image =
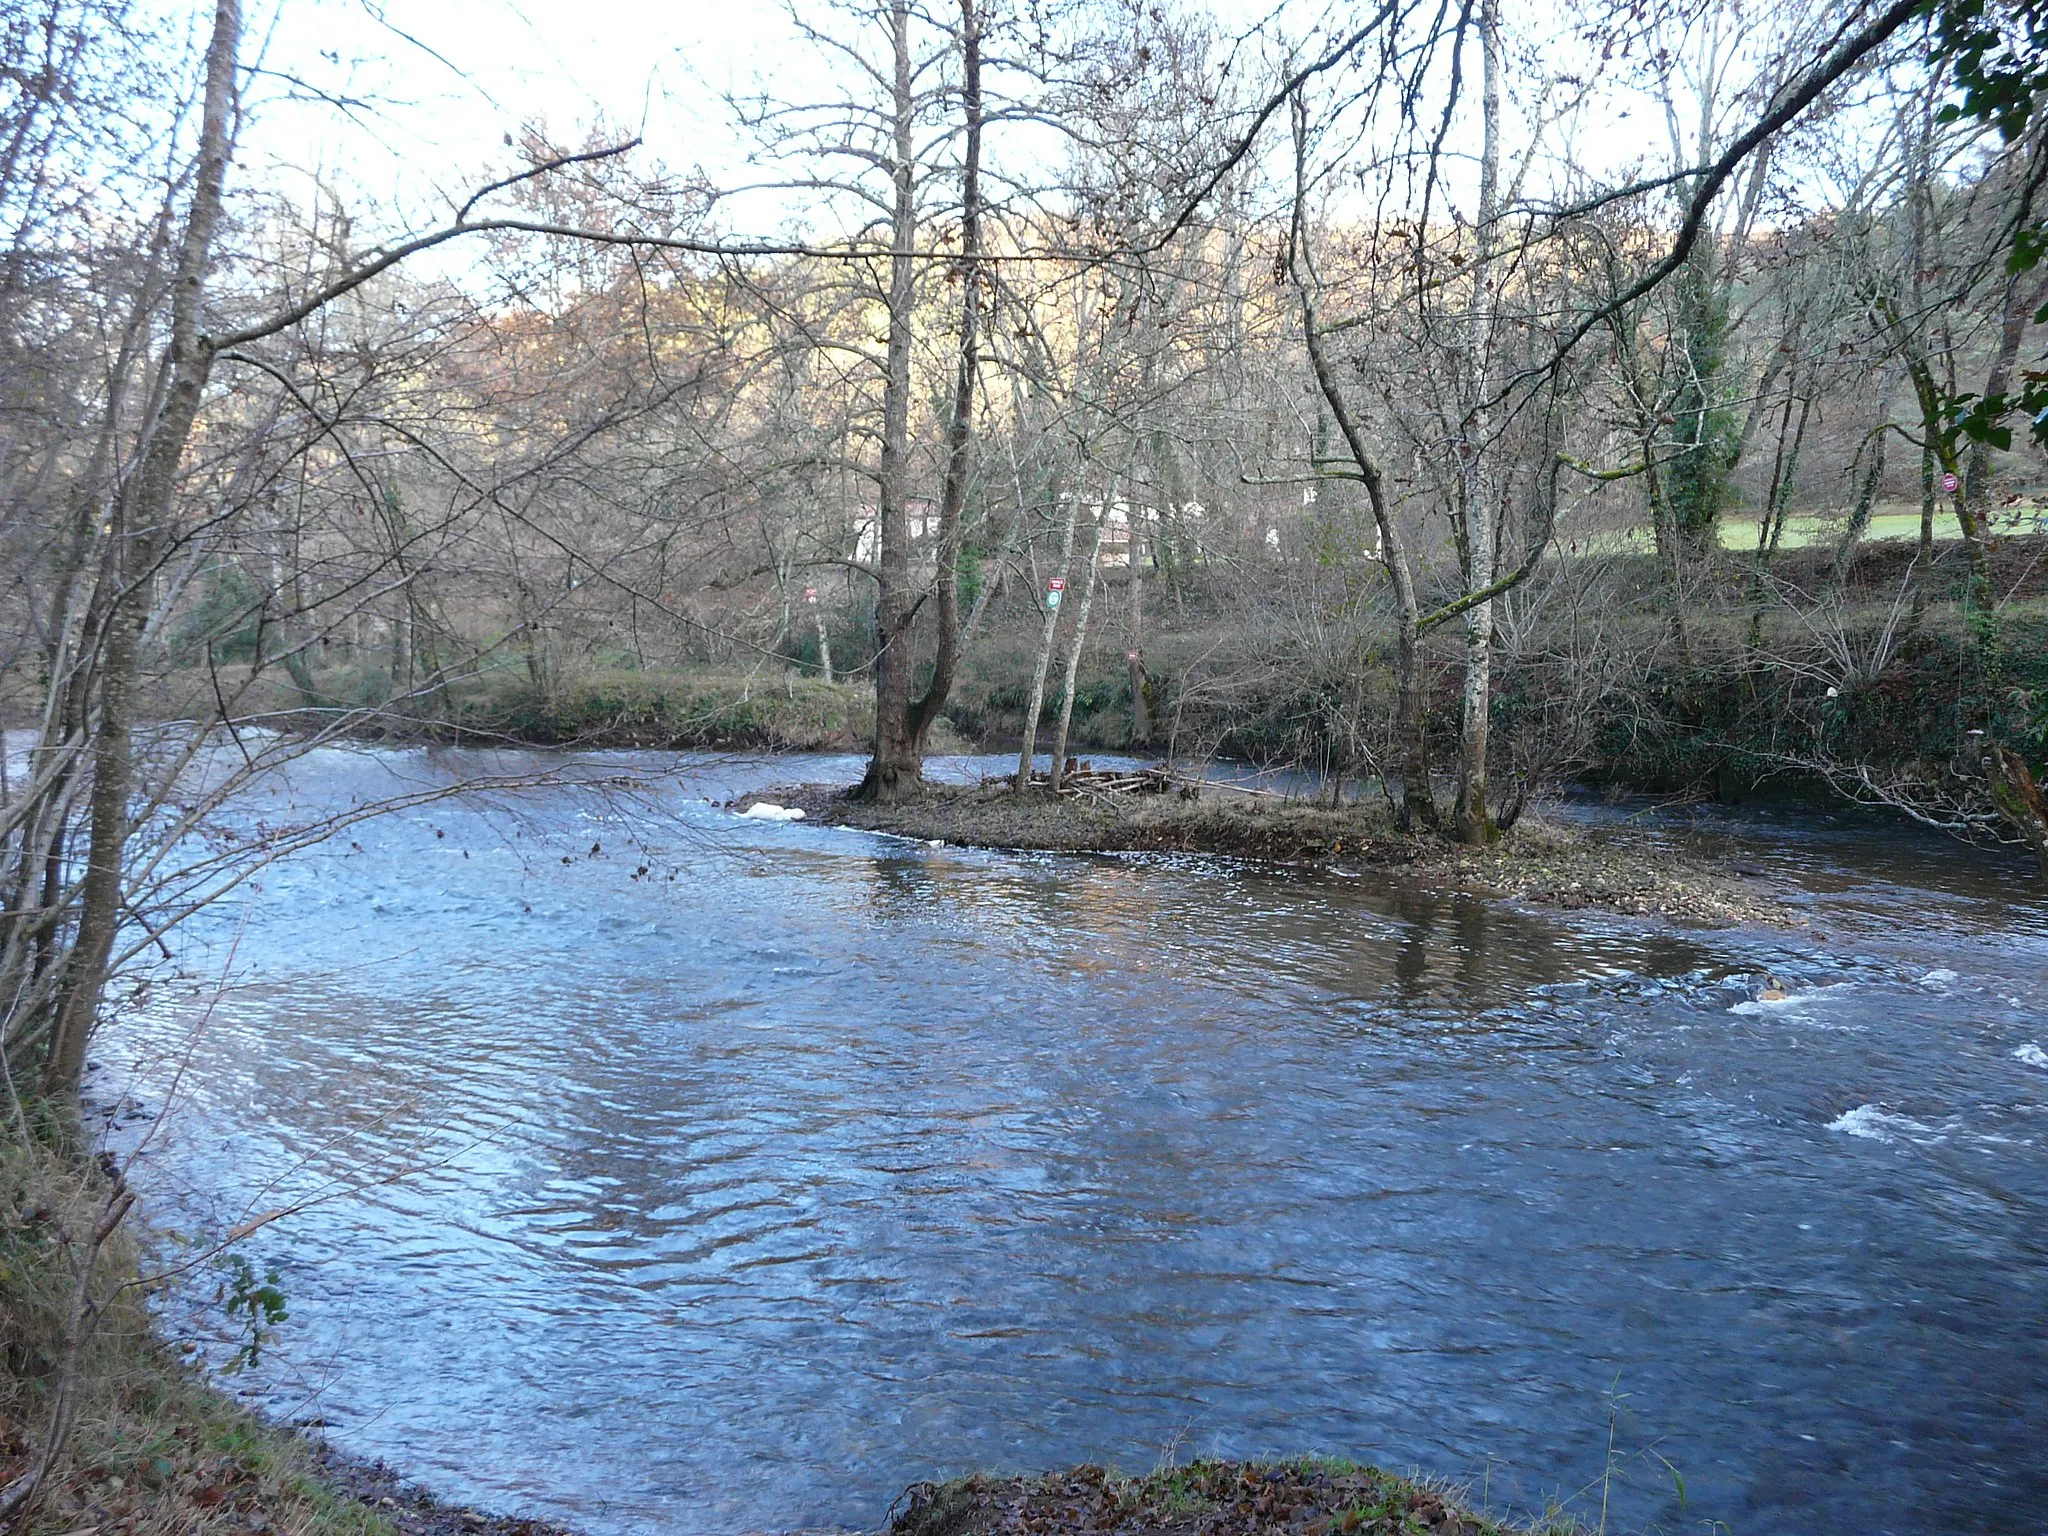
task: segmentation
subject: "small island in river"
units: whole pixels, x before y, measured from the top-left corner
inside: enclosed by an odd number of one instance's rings
[[[1758,871],[1657,833],[1630,826],[1581,827],[1531,814],[1523,816],[1514,835],[1483,847],[1463,846],[1430,832],[1400,830],[1389,811],[1358,800],[1334,806],[1174,778],[1160,769],[1131,774],[1077,773],[1059,793],[1037,785],[1020,797],[1010,777],[965,785],[932,783],[918,797],[887,805],[859,798],[848,787],[809,783],[767,788],[732,802],[743,813],[762,805],[800,809],[809,820],[920,841],[989,848],[1070,853],[1148,853],[1220,856],[1402,879],[1417,886],[1571,910],[1594,909],[1697,925],[1796,925],[1798,916],[1770,892]]]

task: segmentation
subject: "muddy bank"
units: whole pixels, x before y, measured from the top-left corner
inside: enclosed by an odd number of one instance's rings
[[[361,1506],[401,1536],[580,1536],[573,1528],[539,1519],[486,1513],[444,1501],[383,1463],[352,1458],[321,1442],[314,1442],[308,1452],[314,1476],[335,1496]]]
[[[1510,1529],[1473,1512],[1452,1491],[1428,1486],[1367,1466],[1321,1457],[1278,1463],[1202,1461],[1129,1479],[1092,1466],[1039,1477],[973,1477],[914,1487],[890,1526],[888,1536],[1079,1536],[1123,1532],[1146,1536],[1258,1536],[1282,1531],[1294,1536],[1505,1536]],[[1583,1529],[1568,1518],[1533,1529],[1564,1536]]]
[[[1513,835],[1487,848],[1465,848],[1431,835],[1402,834],[1381,811],[1357,806],[1334,808],[1210,788],[1191,800],[1176,793],[1056,796],[1041,791],[1018,797],[1006,783],[963,786],[933,785],[915,802],[879,806],[848,800],[845,786],[802,784],[767,789],[733,803],[741,811],[761,802],[802,808],[811,820],[916,839],[991,848],[1068,852],[1171,852],[1226,856],[1353,872],[1384,871],[1426,886],[1572,910],[1591,908],[1704,925],[1755,923],[1792,926],[1798,918],[1759,881],[1730,863],[1675,849],[1669,839],[1624,828],[1579,829],[1525,816]]]

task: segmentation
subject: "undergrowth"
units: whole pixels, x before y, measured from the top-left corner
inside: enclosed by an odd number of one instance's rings
[[[127,1211],[126,1197],[110,1164],[84,1160],[63,1148],[61,1137],[21,1136],[21,1121],[0,1146],[0,1502],[21,1488],[48,1446],[60,1393],[68,1398],[68,1428],[34,1499],[10,1529],[22,1536],[55,1536],[89,1529],[132,1536],[206,1536],[213,1532],[272,1532],[303,1536],[393,1536],[393,1526],[373,1509],[327,1490],[313,1473],[311,1448],[300,1438],[244,1412],[174,1355],[152,1326],[146,1295],[151,1258],[133,1227],[106,1217]]]

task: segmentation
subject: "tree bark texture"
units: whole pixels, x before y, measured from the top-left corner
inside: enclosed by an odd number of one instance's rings
[[[870,764],[857,795],[884,803],[913,796],[922,785],[922,752],[912,710],[911,689],[916,662],[915,625],[917,605],[913,591],[908,507],[910,372],[915,286],[915,104],[910,45],[911,16],[908,0],[895,0],[889,11],[892,47],[892,164],[893,193],[882,426],[877,491],[878,574],[875,738]]]
[[[1062,702],[1054,744],[1049,778],[1051,787],[1056,791],[1062,782],[1078,679],[1078,671],[1085,644],[1100,561],[1100,555],[1108,509],[1106,505],[1097,512],[1087,561],[1081,576],[1081,588],[1067,654]]]
[[[211,374],[215,351],[200,329],[205,283],[221,209],[235,98],[235,71],[241,24],[239,0],[217,0],[207,62],[198,155],[190,207],[178,254],[165,373],[169,380],[157,415],[145,430],[137,471],[113,505],[97,606],[103,618],[87,856],[77,931],[59,996],[44,1072],[45,1092],[75,1104],[82,1076],[87,1040],[103,999],[112,949],[123,920],[123,874],[130,827],[128,802],[134,784],[133,715],[137,663],[150,579],[168,537],[179,468]]]

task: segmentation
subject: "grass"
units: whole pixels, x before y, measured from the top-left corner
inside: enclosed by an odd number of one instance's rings
[[[123,1361],[121,1386],[75,1429],[68,1469],[24,1536],[114,1526],[134,1536],[188,1536],[266,1528],[309,1536],[394,1536],[395,1528],[381,1513],[329,1490],[315,1474],[308,1445],[288,1432],[260,1423],[164,1356],[160,1347]]]
[[[566,679],[542,694],[509,669],[455,690],[449,714],[453,723],[468,731],[555,743],[600,740],[608,744],[667,747],[728,747],[797,751],[854,747],[873,735],[873,697],[871,684],[830,683],[785,671],[751,673],[711,670],[594,670]]]
[[[832,683],[784,669],[751,672],[705,667],[646,669],[591,667],[537,688],[522,665],[502,664],[453,680],[437,692],[387,707],[388,683],[382,673],[352,665],[317,668],[313,680],[327,708],[364,708],[366,725],[394,736],[456,735],[552,745],[597,745],[675,749],[712,747],[783,751],[854,749],[873,737],[872,682]],[[282,720],[300,716],[305,704],[280,667],[269,667],[251,690],[247,663],[220,667],[218,681],[244,715],[277,712]],[[169,718],[205,718],[216,708],[216,678],[201,668],[185,668],[156,684],[151,712]]]
[[[1838,543],[1846,529],[1846,517],[1809,514],[1798,514],[1788,517],[1780,542],[1780,549],[1799,549],[1817,545],[1830,546]],[[1867,541],[1917,541],[1922,523],[1918,507],[1909,510],[1875,511],[1865,535]],[[1758,524],[1753,520],[1723,520],[1719,529],[1721,547],[1732,551],[1755,552],[1758,542]],[[1951,510],[1938,510],[1933,530],[1936,542],[1961,540],[1961,530]]]
[[[1795,513],[1788,516],[1779,544],[1781,551],[1836,545],[1846,530],[1847,513]],[[1866,530],[1863,542],[1914,542],[1920,538],[1921,512],[1917,505],[1879,504]],[[1651,530],[1636,526],[1624,532],[1600,534],[1578,540],[1581,547],[1598,552],[1647,551],[1655,545]],[[1755,552],[1759,541],[1758,522],[1752,518],[1726,517],[1718,525],[1719,545],[1730,552]],[[2006,514],[1994,514],[1992,533],[1999,537],[2048,532],[2047,513],[2031,507]],[[1962,533],[1952,508],[1937,509],[1932,532],[1937,543],[1961,541]]]
[[[890,1536],[1139,1536],[1249,1536],[1279,1529],[1307,1536],[1583,1536],[1585,1526],[1558,1510],[1532,1524],[1510,1525],[1471,1508],[1465,1491],[1341,1458],[1308,1456],[1278,1461],[1199,1460],[1131,1478],[1093,1465],[1042,1476],[995,1477],[983,1474],[918,1486],[890,1527]]]

